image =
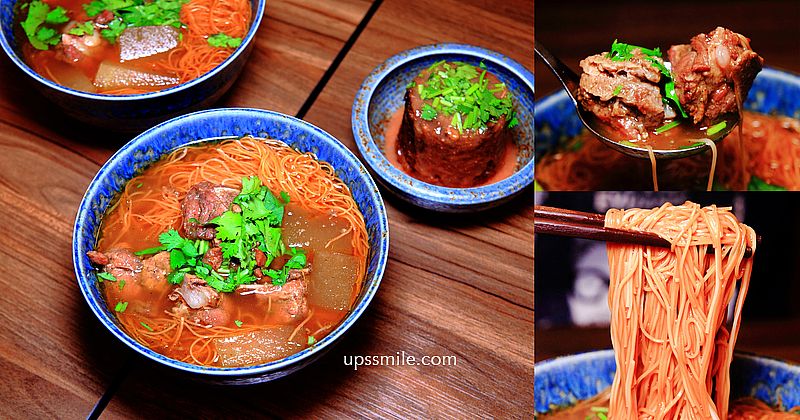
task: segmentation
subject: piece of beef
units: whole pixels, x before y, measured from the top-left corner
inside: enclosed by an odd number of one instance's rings
[[[208,250],[203,257],[202,261],[207,264],[211,266],[215,271],[218,271],[223,261],[223,255],[221,247],[213,247]]]
[[[661,73],[647,58],[662,62],[658,57],[647,57],[637,48],[630,59],[622,61],[614,61],[604,53],[590,56],[580,62],[582,70],[578,99],[582,106],[617,132],[629,139],[643,139],[648,137],[649,131],[661,125],[664,119],[665,112],[659,85]]]
[[[162,251],[149,258],[144,259],[142,263],[142,268],[140,278],[140,283],[145,287],[151,290],[154,290],[161,285],[166,284],[166,278],[171,270],[170,263],[170,252]]]
[[[668,55],[672,65],[672,71],[675,82],[676,92],[683,107],[692,118],[695,124],[702,122],[711,123],[720,116],[737,110],[735,88],[740,89],[741,101],[745,100],[756,76],[762,67],[763,59],[750,48],[749,39],[725,28],[718,27],[708,34],[700,34],[692,38],[690,44],[676,45],[669,48]]]
[[[216,229],[205,225],[213,219],[221,215],[231,207],[234,199],[238,194],[237,190],[203,181],[191,187],[181,204],[184,235],[191,239],[200,239],[211,240],[215,237]]]
[[[501,115],[494,121],[487,122],[485,129],[466,129],[461,132],[450,124],[453,117],[440,113],[429,122],[421,117],[423,106],[431,103],[430,99],[423,101],[418,90],[414,88],[407,90],[405,96],[405,106],[397,144],[401,162],[414,177],[423,181],[442,186],[458,188],[471,187],[481,184],[494,174],[501,162],[507,146],[513,141],[511,129],[508,128],[505,115]],[[414,81],[414,85],[425,84],[429,77],[429,70],[424,70]],[[485,77],[490,87],[501,82],[496,76],[487,72]],[[508,93],[505,89],[496,93],[496,97],[502,97]]]
[[[126,284],[139,285],[149,290],[155,290],[166,282],[166,277],[170,271],[170,259],[169,252],[160,252],[151,257],[143,259],[135,255],[131,250],[123,248],[114,248],[104,252],[90,251],[86,254],[95,265],[102,266],[104,271],[112,275],[119,280],[124,280]]]
[[[95,55],[100,49],[103,41],[99,31],[95,30],[92,35],[72,35],[66,32],[74,26],[77,22],[70,22],[65,28],[65,32],[61,36],[61,42],[55,48],[57,58],[62,61],[69,63],[74,63],[83,60],[87,57]]]
[[[102,266],[104,271],[114,276],[116,279],[131,282],[137,281],[143,268],[142,260],[129,249],[119,248],[114,248],[104,252],[94,251],[87,252],[90,261],[99,266]]]
[[[100,25],[106,25],[112,21],[115,17],[114,13],[108,10],[104,10],[98,14],[94,17],[94,22]]]
[[[180,285],[174,289],[172,293],[168,296],[171,301],[182,301],[192,309],[209,308],[216,307],[220,299],[220,294],[208,285],[206,281],[196,276],[187,273]]]
[[[300,270],[290,270],[287,282],[281,286],[277,286],[270,283],[264,284],[253,284],[241,285],[237,287],[236,292],[243,296],[252,294],[264,296],[269,296],[274,306],[278,308],[278,320],[282,322],[290,322],[293,320],[304,317],[308,311],[308,303],[307,299],[308,287],[306,276],[310,271],[310,267]]]

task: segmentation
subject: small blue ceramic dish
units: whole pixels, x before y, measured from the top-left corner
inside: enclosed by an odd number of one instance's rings
[[[156,362],[191,374],[203,380],[228,384],[247,384],[269,381],[289,374],[307,365],[322,355],[350,328],[363,313],[377,292],[387,260],[389,239],[386,211],[377,186],[356,156],[328,133],[304,121],[275,112],[252,109],[231,108],[197,112],[173,119],[144,132],[125,145],[104,164],[90,184],[78,210],[73,237],[73,262],[80,289],[91,309],[103,325],[116,337],[135,351]],[[327,162],[335,168],[337,176],[348,185],[365,219],[369,237],[370,251],[363,289],[349,314],[337,328],[310,348],[280,360],[260,365],[236,368],[203,367],[170,359],[145,347],[124,333],[105,302],[86,252],[94,249],[103,215],[115,196],[129,180],[149,165],[174,149],[205,139],[225,137],[240,137],[245,135],[281,140],[301,152],[313,152],[319,160]]]
[[[165,120],[189,111],[206,108],[219,99],[232,85],[243,69],[254,45],[254,40],[266,6],[266,0],[251,0],[252,10],[252,23],[240,46],[226,60],[210,71],[200,77],[182,84],[161,91],[143,94],[123,95],[113,95],[90,93],[71,89],[56,83],[38,74],[23,61],[19,46],[15,38],[14,21],[14,7],[18,0],[0,0],[0,44],[7,55],[43,95],[63,109],[66,114],[91,125],[117,131],[136,132],[141,131]]]
[[[745,109],[762,113],[800,118],[800,75],[771,68],[765,68],[757,76],[744,105]],[[535,155],[540,157],[554,149],[560,144],[579,134],[583,129],[573,104],[568,97],[566,91],[561,90],[536,102],[535,123],[535,132],[536,140]]]
[[[598,394],[612,384],[616,368],[613,350],[604,350],[561,357],[537,363],[534,368],[535,374],[534,386],[535,414],[544,414],[554,409],[567,407]],[[800,366],[782,361],[748,354],[737,353],[731,365],[731,398],[754,397],[772,406],[787,410],[800,405]]]
[[[363,82],[356,96],[352,112],[352,130],[360,153],[383,186],[399,197],[419,207],[442,212],[469,212],[487,209],[507,201],[533,182],[533,129],[534,77],[530,71],[517,62],[501,54],[476,46],[457,44],[435,44],[414,48],[393,56],[373,70]],[[385,155],[384,130],[391,116],[403,106],[406,87],[422,70],[439,60],[462,61],[476,66],[483,62],[488,70],[506,84],[513,95],[515,108],[520,124],[514,128],[519,152],[516,171],[512,176],[493,184],[471,188],[448,188],[431,184],[415,179],[392,165]]]

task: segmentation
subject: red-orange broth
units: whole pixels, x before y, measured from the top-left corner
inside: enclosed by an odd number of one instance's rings
[[[146,346],[171,358],[195,364],[227,367],[258,364],[281,358],[313,345],[333,330],[349,312],[359,292],[365,269],[367,252],[366,231],[362,217],[348,190],[327,164],[317,162],[311,155],[301,154],[284,145],[246,138],[240,141],[230,141],[181,149],[149,167],[129,182],[118,200],[105,215],[96,249],[103,252],[118,247],[136,251],[159,245],[158,234],[170,229],[181,230],[180,204],[189,187],[203,180],[241,190],[241,177],[256,175],[275,193],[287,191],[291,200],[285,209],[282,230],[284,245],[301,247],[306,253],[311,271],[306,277],[308,310],[306,315],[287,320],[282,315],[280,302],[272,302],[269,296],[254,294],[222,293],[218,307],[198,310],[186,318],[179,318],[169,313],[176,303],[167,297],[176,287],[165,280],[152,290],[134,281],[119,287],[118,283],[106,281],[101,284],[108,308],[114,312],[120,302],[128,302],[124,312],[115,312],[125,331]],[[204,310],[201,324],[192,321],[192,316]]]
[[[126,8],[114,11],[105,10],[99,14],[88,14],[86,8],[92,0],[18,0],[15,12],[14,31],[23,59],[38,74],[63,86],[82,91],[107,94],[135,94],[159,91],[194,79],[213,69],[231,55],[235,47],[228,45],[211,45],[209,37],[224,35],[241,41],[251,25],[251,4],[249,0],[185,0],[180,8],[179,29],[172,25],[135,26],[125,22]],[[57,45],[47,45],[47,49],[36,48],[23,29],[22,23],[26,20],[30,6],[33,1],[43,3],[52,11],[58,8],[64,8],[68,21],[61,23],[43,23],[38,29],[56,30]],[[104,35],[113,21],[127,26],[117,38]],[[80,24],[88,24],[93,28],[90,33],[76,34],[72,32]],[[129,8],[144,4],[143,0],[130,0]],[[122,48],[132,52],[121,56]]]

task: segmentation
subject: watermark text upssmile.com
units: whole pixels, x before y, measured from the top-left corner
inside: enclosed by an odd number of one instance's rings
[[[446,356],[438,355],[427,355],[419,357],[407,354],[405,351],[399,351],[392,355],[344,355],[344,366],[352,366],[355,371],[364,366],[457,366],[457,357],[453,355]]]

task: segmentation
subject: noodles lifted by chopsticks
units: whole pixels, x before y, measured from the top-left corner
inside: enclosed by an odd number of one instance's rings
[[[729,369],[740,325],[742,305],[747,292],[753,259],[744,259],[745,248],[750,246],[755,253],[756,235],[752,229],[738,221],[729,208],[705,207],[687,201],[678,207],[668,203],[654,209],[610,210],[606,216],[606,227],[652,232],[670,241],[673,249],[608,243],[610,273],[609,303],[611,310],[611,333],[617,368],[610,399],[609,417],[619,419],[656,418],[679,419],[727,419],[730,386]],[[734,296],[737,282],[741,284],[730,331],[726,326],[726,308]],[[716,252],[707,255],[709,244]]]

